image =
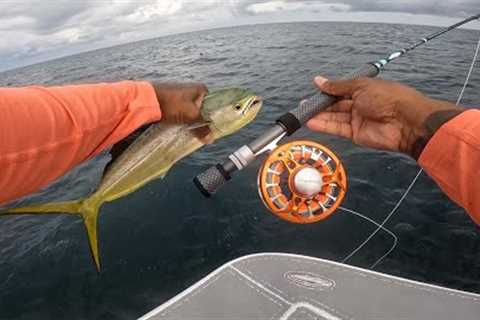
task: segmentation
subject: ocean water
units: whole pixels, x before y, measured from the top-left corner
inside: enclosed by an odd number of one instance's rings
[[[256,137],[285,111],[296,106],[302,98],[314,92],[311,80],[317,73],[336,78],[365,62],[371,61],[437,29],[428,27],[377,24],[329,23],[295,23],[239,27],[169,36],[81,54],[0,74],[0,86],[51,85],[133,79],[150,79],[170,81],[203,81],[211,88],[238,86],[251,88],[265,98],[264,108],[255,121],[237,134],[204,148],[177,164],[163,180],[152,182],[137,192],[103,207],[99,222],[99,236],[103,270],[98,275],[91,259],[83,226],[79,218],[67,215],[39,216],[13,216],[0,218],[0,319],[131,319],[140,316],[186,288],[225,262],[246,254],[269,251],[295,253],[341,261],[376,228],[359,218],[340,211],[324,222],[311,225],[295,225],[279,220],[264,208],[256,190],[256,175],[261,160],[239,174],[212,199],[204,199],[190,181],[196,174],[223,159],[236,148]],[[375,270],[412,279],[480,293],[480,228],[473,223],[463,210],[449,200],[424,173],[387,226],[400,237],[398,247]],[[309,138],[324,144],[336,152],[346,166],[350,186],[343,206],[358,211],[380,222],[389,213],[419,169],[415,162],[401,155],[358,147],[343,139],[327,135],[311,133],[303,129],[293,138]],[[456,30],[388,66],[382,77],[405,82],[434,97],[456,101],[472,58],[479,31]],[[357,266],[368,267],[390,248],[393,239],[381,231],[371,242],[348,262]],[[477,64],[463,101],[468,106],[480,106],[480,71]]]

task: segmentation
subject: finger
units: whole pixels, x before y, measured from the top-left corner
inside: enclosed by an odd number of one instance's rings
[[[204,126],[204,127],[197,128],[192,130],[192,131],[197,138],[203,143],[205,144],[209,144],[213,143],[214,139],[214,138],[213,134],[208,126]]]
[[[204,83],[199,83],[198,85],[197,83],[197,88],[199,95],[204,95],[208,94],[209,91],[207,87]]]
[[[189,123],[189,124],[202,121],[200,109],[203,103],[203,101],[208,91],[207,87],[203,84],[194,84],[189,87],[187,93],[187,99],[186,103],[189,105],[185,108],[184,117],[185,123]]]
[[[325,110],[332,112],[342,112],[351,113],[353,104],[353,100],[345,99],[343,100],[341,100],[333,104]]]
[[[184,116],[183,123],[192,124],[198,122],[202,122],[203,120],[201,116],[200,108],[195,103],[191,102],[185,106],[185,109],[183,113]]]
[[[201,92],[203,93],[199,93],[199,95],[197,97],[194,101],[194,102],[198,109],[200,109],[203,103],[203,101],[205,97],[208,92]]]
[[[311,118],[315,120],[328,121],[332,121],[342,123],[350,123],[351,121],[351,115],[350,113],[340,112],[322,112]]]
[[[366,79],[361,79],[363,78],[358,79],[346,80],[329,80],[323,77],[319,76],[314,79],[315,83],[321,91],[334,96],[343,96],[350,97],[359,89],[365,84]]]
[[[332,121],[328,121],[312,119],[307,122],[307,127],[314,131],[326,133],[335,135],[347,138],[352,140],[352,129],[351,125],[347,123],[343,123]]]
[[[205,84],[201,83],[197,83],[193,85],[192,92],[192,100],[198,108],[200,108],[203,102],[204,97],[208,94],[208,89]]]

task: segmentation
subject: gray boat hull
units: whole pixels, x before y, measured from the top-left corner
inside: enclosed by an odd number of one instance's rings
[[[480,319],[480,295],[445,288],[408,280],[321,259],[289,254],[265,253],[242,257],[224,265],[194,285],[144,316],[140,319],[290,319],[319,319],[323,320],[372,319],[434,319],[438,320],[469,319],[476,320]]]

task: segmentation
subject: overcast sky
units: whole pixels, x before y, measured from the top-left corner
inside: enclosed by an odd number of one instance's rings
[[[0,70],[28,64],[88,50],[176,33],[210,28],[259,23],[301,21],[353,21],[406,23],[436,25],[442,26],[456,22],[460,18],[480,12],[480,0],[287,0],[0,0]],[[480,29],[480,22],[474,22],[468,27]]]

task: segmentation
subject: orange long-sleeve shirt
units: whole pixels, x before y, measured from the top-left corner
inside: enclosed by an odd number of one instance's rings
[[[147,123],[160,120],[161,116],[160,107],[153,87],[147,82],[124,81],[119,83],[53,87],[0,88],[0,205],[39,190],[58,178],[80,163],[92,157],[127,136],[138,128]]]
[[[436,132],[424,149],[419,159],[419,163],[424,169],[437,183],[444,192],[455,202],[465,209],[476,223],[480,225],[480,110],[469,110],[462,113],[446,123]]]

